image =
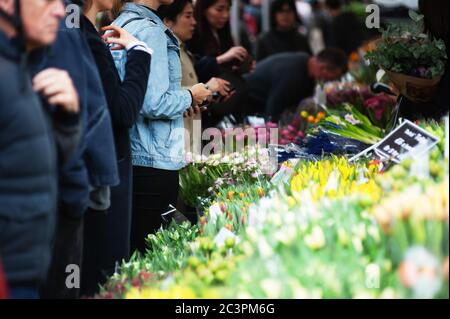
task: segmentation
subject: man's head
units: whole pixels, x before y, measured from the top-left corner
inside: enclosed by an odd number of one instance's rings
[[[65,8],[62,0],[0,0],[0,10],[12,17],[16,15],[15,8],[15,1],[20,1],[20,16],[24,35],[25,43],[27,50],[32,50],[38,47],[50,45],[55,41],[59,27],[60,21],[65,17]],[[11,28],[11,23],[4,18],[0,18],[1,21],[0,26],[3,29]]]
[[[309,69],[310,76],[314,78],[317,81],[331,81],[336,80],[343,76],[348,70],[348,57],[342,50],[333,48],[329,48],[322,51],[317,55],[315,57],[311,57],[308,65]]]

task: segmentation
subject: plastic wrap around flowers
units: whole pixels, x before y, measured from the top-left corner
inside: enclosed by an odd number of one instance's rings
[[[202,199],[207,198],[218,189],[225,184],[230,185],[234,185],[244,181],[258,181],[259,177],[266,174],[270,175],[276,172],[278,165],[278,158],[270,152],[268,148],[248,147],[241,152],[218,154],[208,156],[187,154],[191,161],[189,165],[180,172],[180,190],[184,200],[193,207],[196,207]]]

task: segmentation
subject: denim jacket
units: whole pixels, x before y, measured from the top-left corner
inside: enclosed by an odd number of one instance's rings
[[[167,28],[156,14],[144,6],[128,2],[124,7],[123,11],[113,24],[124,28],[141,41],[145,42],[153,51],[151,70],[144,103],[136,124],[130,130],[132,157],[133,165],[169,170],[178,170],[185,166],[184,153],[184,128],[183,113],[191,106],[192,98],[190,91],[181,89],[181,66],[179,54],[179,44],[172,32]],[[112,51],[115,63],[122,81],[124,77],[127,55],[126,51]]]

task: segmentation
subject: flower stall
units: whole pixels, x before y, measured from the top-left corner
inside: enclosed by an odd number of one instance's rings
[[[436,138],[438,144],[417,156],[409,157],[399,163],[375,156],[355,156],[366,149],[378,144],[392,131],[391,118],[397,102],[391,95],[372,93],[366,83],[354,79],[328,84],[324,88],[326,102],[311,108],[300,109],[285,126],[272,123],[252,128],[278,128],[279,136],[278,145],[267,145],[268,134],[261,134],[266,146],[253,146],[243,134],[236,136],[236,143],[245,140],[245,149],[236,152],[234,143],[230,152],[208,156],[189,156],[189,163],[180,176],[181,195],[185,203],[198,213],[198,223],[173,222],[147,237],[147,252],[143,255],[136,254],[122,265],[102,288],[97,298],[128,298],[132,299],[161,298],[377,298],[449,298],[449,190],[448,127],[444,122],[421,122],[417,127]],[[385,30],[382,40],[371,46],[366,58],[386,71],[390,81],[404,94],[402,86],[395,78],[395,73],[405,73],[409,76],[430,80],[441,76],[446,55],[441,42],[426,38],[416,29],[392,28]],[[404,59],[422,66],[416,69],[396,59],[405,49],[409,53]],[[418,23],[423,18],[412,14],[412,19]],[[222,130],[222,138],[232,133]],[[416,43],[413,51],[407,48],[412,43]]]

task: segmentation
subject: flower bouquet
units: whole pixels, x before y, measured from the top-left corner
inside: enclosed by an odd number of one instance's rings
[[[180,191],[182,196],[186,203],[192,207],[197,207],[201,200],[209,197],[217,190],[226,185],[234,185],[248,181],[257,182],[259,177],[267,173],[274,164],[267,149],[256,147],[247,147],[242,153],[220,154],[216,154],[208,156],[202,156],[197,158],[180,172]]]
[[[334,82],[326,84],[325,89],[327,104],[326,104],[328,108],[336,109],[341,107],[343,103],[348,103],[353,105],[362,111],[364,106],[364,101],[368,99],[373,97],[373,95],[370,91],[369,87],[364,85],[360,85],[352,82]]]
[[[423,16],[410,10],[410,16],[412,20],[412,24],[392,24],[382,31],[382,38],[378,43],[377,48],[373,51],[368,53],[366,56],[370,63],[378,66],[385,70],[388,77],[398,90],[406,97],[414,102],[426,102],[433,96],[444,73],[447,61],[446,47],[443,40],[432,39],[429,35],[423,33],[424,28],[423,23]]]
[[[357,84],[350,82],[344,82],[342,83],[328,84],[326,88],[327,100],[327,107],[334,110],[341,109],[344,104],[351,104],[360,112],[369,118],[373,124],[381,128],[385,128],[388,122],[392,110],[395,104],[395,100],[391,97],[383,93],[376,95],[371,92],[368,86]]]
[[[342,110],[330,110],[327,117],[318,125],[318,127],[308,132],[308,133],[313,135],[319,130],[339,135],[348,138],[356,140],[369,145],[378,143],[384,137],[384,131],[380,128],[372,124],[369,118],[356,109],[357,108],[350,104],[344,104]]]

